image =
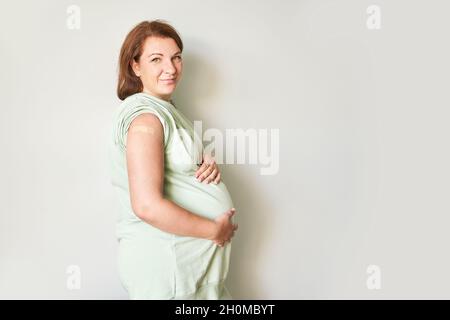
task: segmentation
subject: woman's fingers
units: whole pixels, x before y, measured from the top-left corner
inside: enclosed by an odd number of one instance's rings
[[[205,162],[203,162],[199,168],[197,170],[195,174],[195,177],[198,179],[201,174],[207,169],[207,166]]]
[[[230,243],[232,242],[232,238],[234,234],[231,236],[231,237],[223,242],[219,243],[221,242],[215,242],[217,246],[218,245],[219,247],[223,247],[226,243]]]
[[[207,177],[208,177],[214,172],[215,168],[215,164],[206,164],[203,166],[202,164],[202,166],[199,170],[197,176],[198,181],[201,182]],[[215,174],[217,173],[214,173],[214,177],[215,179]]]
[[[200,182],[206,181],[207,184],[214,181],[215,184],[218,184],[220,181],[221,175],[218,167],[216,163],[214,158],[206,154],[203,157],[203,162],[200,167],[196,170],[195,176],[198,180]]]
[[[214,178],[214,183],[217,184],[220,182],[220,178],[221,174],[219,171],[218,173],[215,179]]]
[[[208,184],[215,179],[217,174],[218,174],[218,169],[216,168],[214,168],[212,172],[205,178],[206,183]]]
[[[227,213],[228,214],[230,218],[234,215],[236,211],[235,212],[235,208],[230,209]]]
[[[229,238],[222,241],[218,240],[214,240],[214,243],[220,247],[223,247],[227,242],[231,243],[233,236],[234,238],[235,232],[238,228],[238,224],[232,224],[232,229],[230,235],[229,233]],[[225,212],[224,214],[227,214],[229,217],[230,218],[235,214],[236,210],[235,208],[231,208],[231,209]]]
[[[199,176],[200,175],[209,167],[210,163],[206,161],[203,161],[199,168],[197,170],[195,174],[195,177],[198,178]]]

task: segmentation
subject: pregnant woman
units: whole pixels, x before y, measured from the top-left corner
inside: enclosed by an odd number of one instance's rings
[[[112,182],[117,192],[121,207],[117,227],[117,236],[119,240],[118,264],[120,278],[131,299],[233,299],[224,284],[229,268],[231,240],[238,226],[231,221],[234,213],[233,203],[225,185],[221,180],[217,165],[212,157],[203,153],[203,147],[191,123],[176,107],[170,98],[182,76],[182,41],[174,28],[162,20],[141,22],[129,32],[122,46],[119,59],[119,79],[117,93],[122,102],[114,114],[112,137],[110,147]]]

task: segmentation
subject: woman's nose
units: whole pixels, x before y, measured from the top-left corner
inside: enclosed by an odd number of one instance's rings
[[[171,62],[167,62],[164,67],[164,73],[169,74],[174,74],[176,69],[173,63]]]

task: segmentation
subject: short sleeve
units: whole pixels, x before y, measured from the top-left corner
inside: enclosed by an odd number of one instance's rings
[[[145,113],[151,113],[157,116],[161,123],[163,127],[164,133],[164,146],[166,147],[169,140],[169,136],[170,132],[169,127],[169,119],[167,114],[162,110],[154,106],[148,105],[129,105],[125,106],[121,106],[118,111],[117,114],[115,126],[115,144],[119,146],[123,152],[126,148],[127,134],[130,126],[133,120],[138,116]]]

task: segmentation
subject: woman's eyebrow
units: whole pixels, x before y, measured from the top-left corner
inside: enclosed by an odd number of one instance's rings
[[[153,53],[147,56],[149,57],[153,55],[162,55],[163,57],[163,54],[161,53]],[[174,56],[181,53],[181,51],[179,51],[174,54],[172,55]]]

